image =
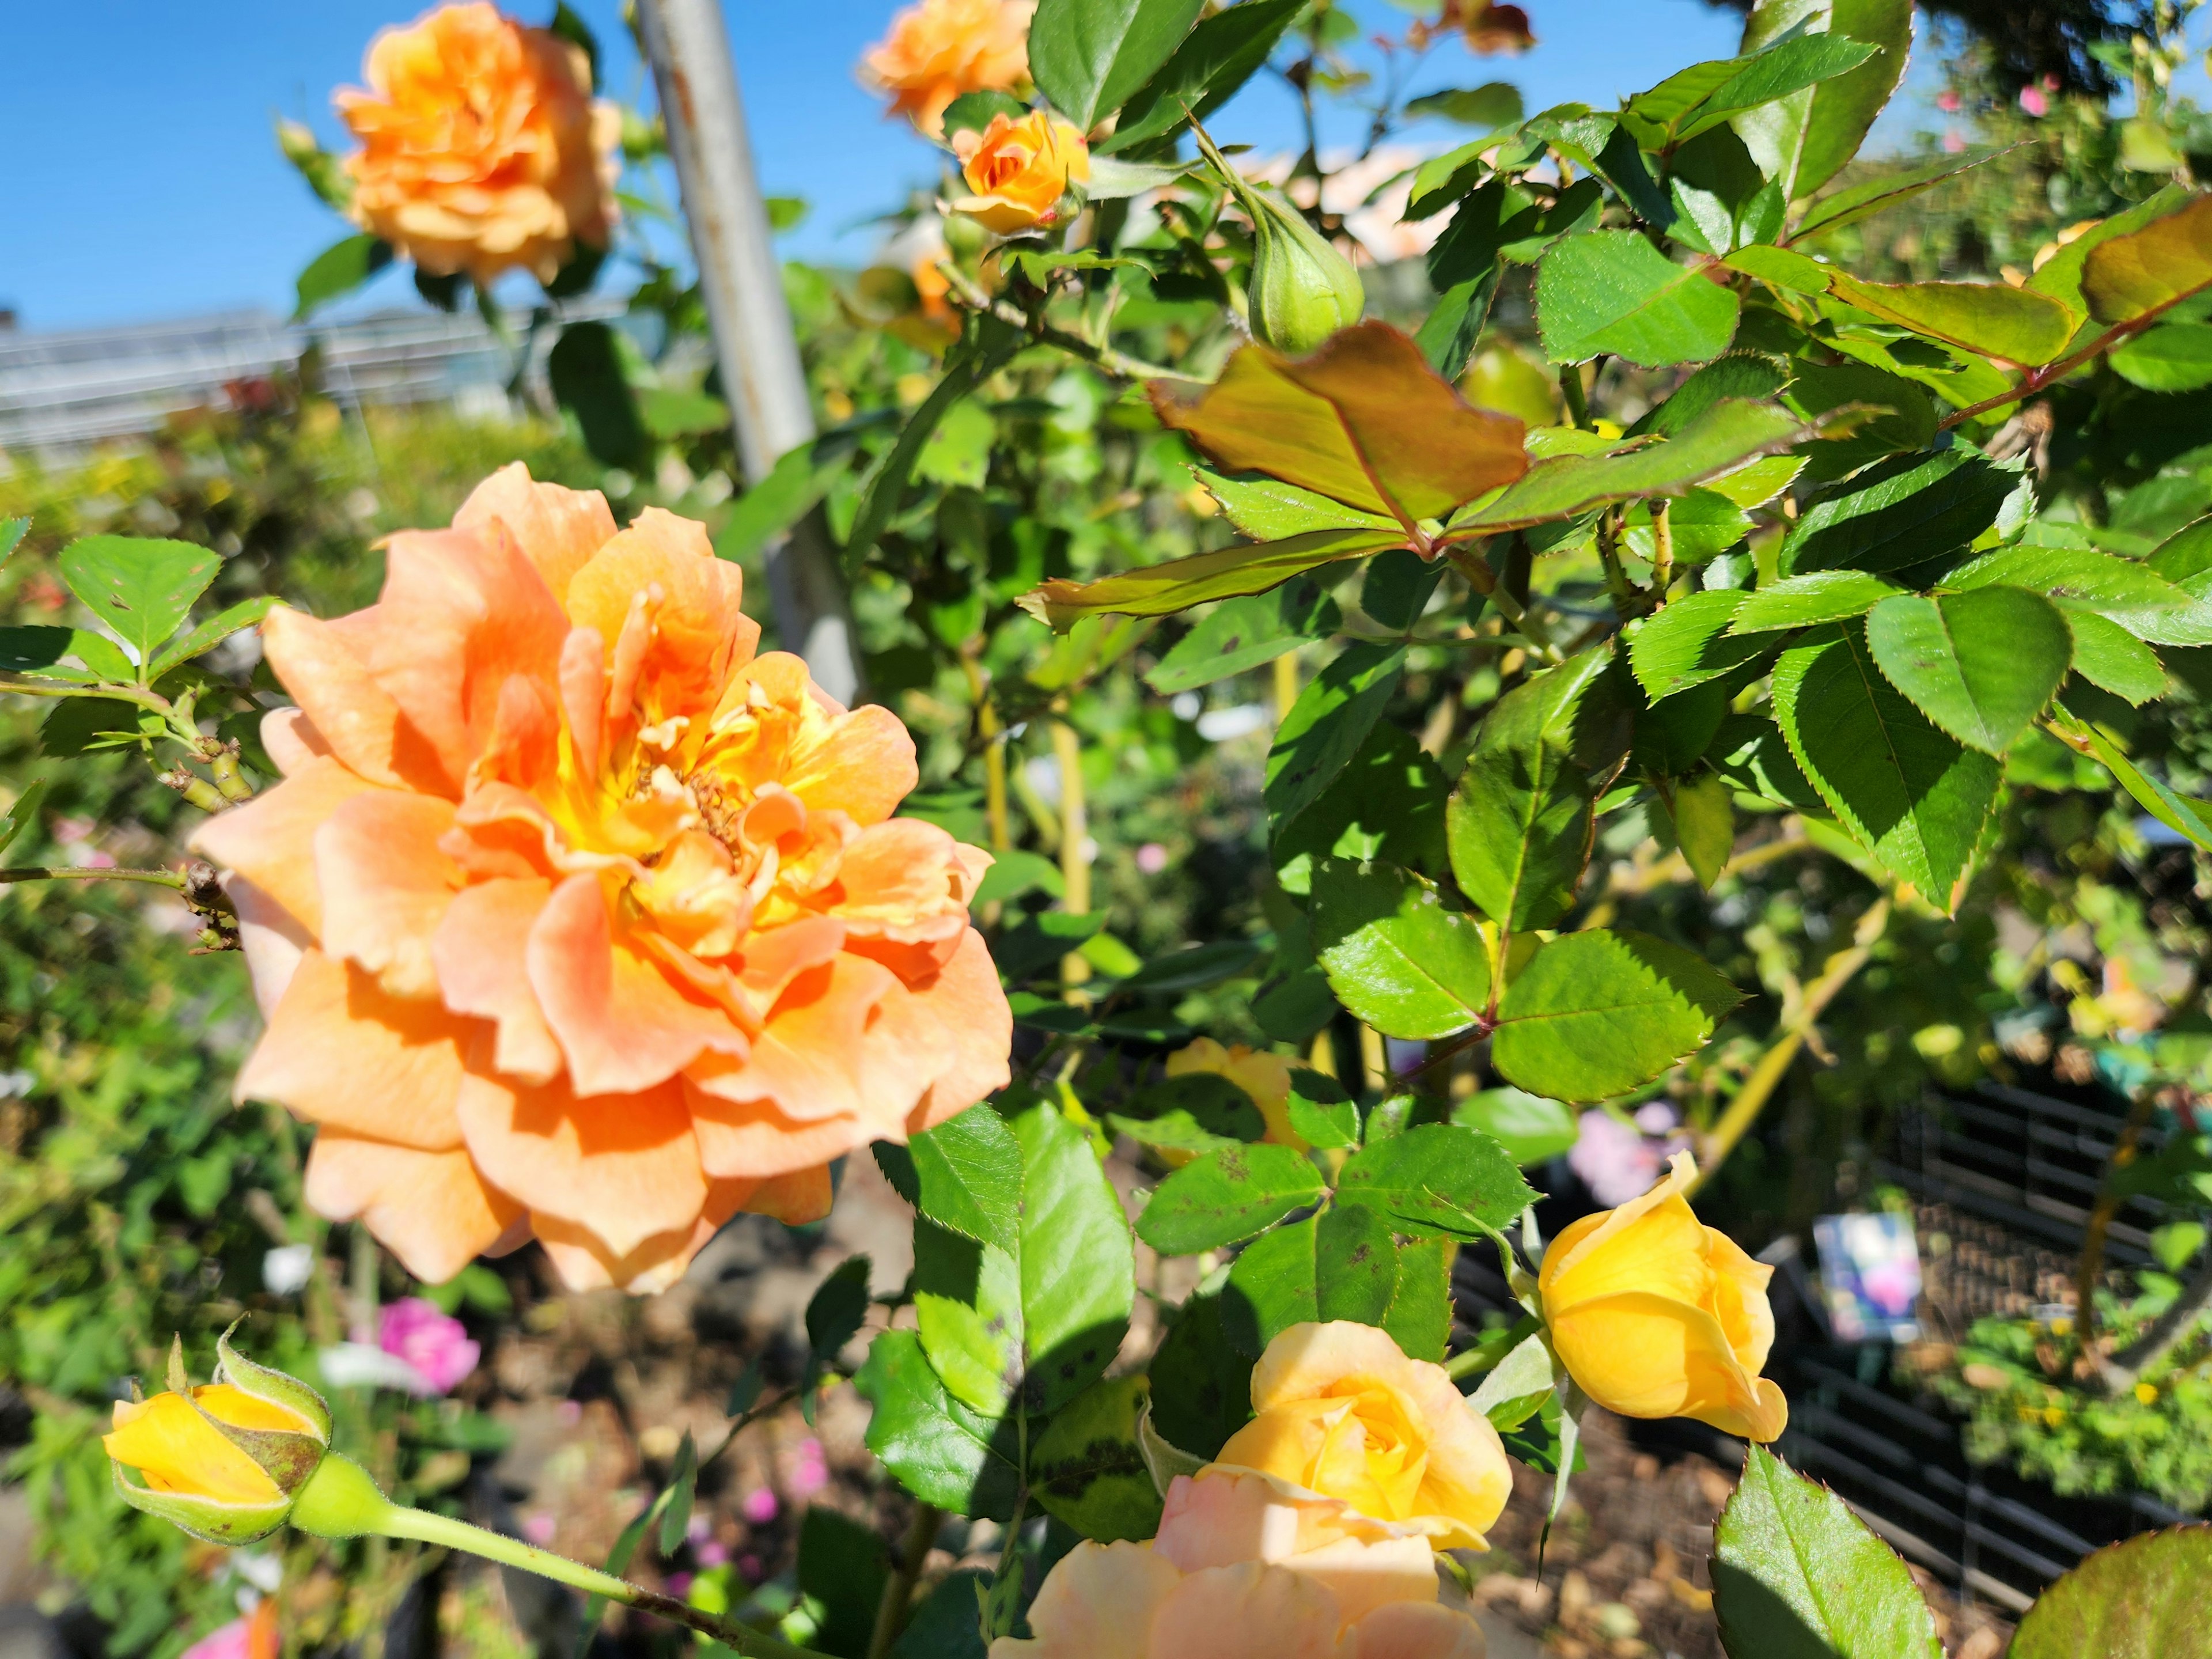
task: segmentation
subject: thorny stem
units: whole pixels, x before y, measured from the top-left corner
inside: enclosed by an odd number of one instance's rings
[[[987,313],[1024,331],[1037,343],[1052,345],[1082,359],[1109,374],[1125,380],[1164,379],[1197,383],[1200,377],[1135,358],[1109,346],[1100,345],[1030,315],[1007,301],[994,300],[948,259],[938,261],[937,267],[963,303],[974,311]]]
[[[915,1586],[919,1579],[942,1519],[940,1510],[925,1502],[916,1509],[896,1570],[886,1582],[866,1659],[886,1659],[906,1620]]]
[[[1559,372],[1560,385],[1571,424],[1577,428],[1589,429],[1592,427],[1579,364],[1570,363],[1562,366]]]
[[[1950,429],[1975,416],[2025,399],[2059,380],[2094,358],[2151,325],[2163,313],[2164,307],[2110,329],[2089,345],[2052,363],[2025,371],[2021,380],[2005,392],[1961,408],[1940,419],[1936,426],[1938,432]]]
[[[1616,617],[1626,623],[1638,611],[1637,597],[1618,556],[1621,526],[1620,508],[1610,505],[1600,510],[1595,526],[1595,543]]]
[[[1654,606],[1663,606],[1674,578],[1674,547],[1670,519],[1670,502],[1662,496],[1652,505],[1651,521],[1654,536],[1654,555],[1650,597]]]

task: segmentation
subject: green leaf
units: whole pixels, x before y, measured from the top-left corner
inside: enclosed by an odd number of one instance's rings
[[[1064,896],[1065,880],[1057,862],[1041,854],[1019,849],[1006,849],[994,854],[994,862],[975,890],[970,906],[1008,902],[1032,890],[1042,890],[1055,900]]]
[[[2212,195],[2199,195],[2181,210],[2128,234],[2102,240],[2088,252],[2082,266],[2081,295],[2093,319],[2107,325],[2135,322],[2158,313],[2212,285]]]
[[[854,1386],[873,1407],[865,1443],[911,1496],[951,1512],[1003,1521],[1010,1519],[1020,1480],[1016,1425],[1011,1418],[994,1421],[968,1409],[949,1395],[912,1331],[890,1330],[877,1336]]]
[[[2152,567],[2081,548],[2022,546],[1995,550],[1952,570],[1942,579],[1945,587],[1963,590],[2003,585],[2044,595],[2069,611],[2085,608],[2108,618],[2139,638],[2156,644],[2191,645],[2212,643],[2212,608]]]
[[[2094,612],[2075,609],[2068,617],[2073,636],[2072,669],[2085,678],[2136,707],[2166,696],[2169,680],[2157,653],[2118,624]]]
[[[1310,582],[1297,580],[1272,593],[1224,601],[1194,626],[1143,678],[1154,690],[1168,696],[1190,690],[1263,665],[1315,639],[1334,632],[1341,619],[1335,602]]]
[[[1957,175],[1984,165],[2005,151],[1986,150],[1940,159],[1896,173],[1885,172],[1872,179],[1819,198],[1807,210],[1789,239],[1792,245],[1852,225],[1937,186]]]
[[[1454,1108],[1452,1123],[1479,1131],[1499,1143],[1516,1164],[1523,1167],[1543,1163],[1571,1149],[1579,1136],[1577,1115],[1563,1103],[1509,1085],[1472,1093]]]
[[[1961,445],[1929,454],[1900,456],[1875,465],[1824,492],[1807,506],[1780,549],[1777,568],[1784,577],[1847,568],[1877,574],[1902,569],[1960,551],[1996,522],[1998,512],[2021,481],[2019,463],[1996,463]]]
[[[147,674],[148,682],[156,681],[177,666],[198,658],[234,633],[258,624],[279,602],[276,597],[265,595],[234,604],[173,640],[155,655]]]
[[[988,1659],[988,1645],[979,1620],[979,1601],[990,1585],[988,1572],[967,1568],[946,1574],[921,1599],[910,1620],[890,1649],[890,1659]]]
[[[1486,1242],[1512,1224],[1535,1198],[1509,1151],[1497,1139],[1474,1127],[1455,1124],[1421,1124],[1401,1134],[1370,1144],[1346,1164],[1337,1181],[1340,1200],[1371,1205],[1399,1231],[1425,1237],[1448,1237],[1468,1242]]]
[[[757,1404],[764,1390],[765,1378],[758,1357],[748,1364],[732,1387],[725,1402],[725,1416],[732,1419],[742,1417]]]
[[[606,465],[635,470],[645,463],[653,445],[629,380],[614,331],[603,321],[567,323],[545,361],[549,384],[556,402],[576,416],[585,443],[593,457]]]
[[[1932,283],[1911,284],[1870,284],[1837,270],[1830,274],[1829,292],[1837,299],[1882,320],[1979,354],[2035,367],[2052,362],[2063,353],[2075,330],[2077,317],[2062,303],[2044,295],[2002,283]]]
[[[133,703],[106,698],[74,697],[60,702],[40,728],[40,752],[52,758],[76,758],[95,750],[116,747],[137,740],[142,711]]]
[[[1409,1358],[1441,1364],[1445,1359],[1454,1319],[1449,1281],[1452,1243],[1443,1238],[1413,1239],[1397,1248],[1397,1285],[1382,1325]]]
[[[2009,1659],[2202,1659],[2206,1653],[2203,1588],[2212,1578],[2212,1527],[2191,1524],[2141,1534],[2093,1553],[2048,1588],[2021,1621],[2008,1651]]]
[[[1911,0],[1759,0],[1747,22],[1741,49],[1747,52],[1758,50],[1800,28],[1837,33],[1882,48],[1880,54],[1847,73],[1738,117],[1735,125],[1765,171],[1780,181],[1785,197],[1793,200],[1810,195],[1838,173],[1855,155],[1905,71],[1911,40]]]
[[[1251,1362],[1231,1345],[1224,1328],[1222,1294],[1193,1295],[1176,1312],[1174,1322],[1155,1353],[1147,1373],[1151,1385],[1150,1424],[1165,1441],[1182,1452],[1209,1461],[1233,1433],[1250,1419],[1249,1385]]]
[[[16,798],[3,817],[0,817],[0,854],[3,854],[21,837],[38,823],[38,815],[50,790],[50,780],[41,777],[29,783]]]
[[[1785,806],[1818,812],[1825,811],[1826,804],[1802,774],[1775,722],[1759,714],[1747,713],[1725,716],[1705,753],[1719,775],[1735,790]]]
[[[1744,112],[1760,107],[1852,70],[1875,55],[1877,48],[1837,33],[1818,33],[1786,38],[1765,49],[1731,59],[1697,64],[1676,73],[1650,90],[1632,97],[1622,106],[1620,121],[1644,149],[1656,152],[1670,149]]]
[[[1704,589],[1681,597],[1638,623],[1630,641],[1630,665],[1638,682],[1655,703],[1731,673],[1758,657],[1771,643],[1761,639],[1738,637],[1730,632],[1735,617],[1753,597],[1738,589]]]
[[[2049,600],[2020,588],[1995,586],[1949,595],[1899,594],[1885,600],[1869,612],[1864,627],[1873,659],[1890,682],[1940,727],[1971,747],[2000,757],[2047,706],[2070,665],[2073,642],[2064,616]]]
[[[1954,885],[1971,859],[1993,801],[2002,768],[1994,757],[1966,748],[1928,721],[1880,672],[1858,629],[1848,624],[1824,627],[1782,654],[1771,678],[1774,713],[1795,759],[1850,835],[1901,879],[1911,883],[1927,901],[1948,912]]]
[[[1594,929],[1561,936],[1541,946],[1504,994],[1492,1042],[1492,1063],[1507,1080],[1535,1094],[1576,1104],[1607,1099],[1656,1079],[1708,1040],[1716,1022],[1741,1000],[1741,994],[1700,957],[1639,933]]]
[[[56,563],[72,592],[131,647],[138,664],[149,665],[161,643],[175,631],[221,567],[221,556],[211,550],[179,541],[144,539],[115,535],[97,535],[76,539],[62,550]]]
[[[1735,611],[1729,630],[1735,635],[1791,629],[1859,617],[1899,592],[1894,586],[1859,570],[1814,571],[1753,590]]]
[[[0,568],[3,568],[21,544],[30,526],[31,520],[24,515],[9,518],[0,518]]]
[[[1728,785],[1714,773],[1703,772],[1677,783],[1667,805],[1671,813],[1676,842],[1701,890],[1710,891],[1725,867],[1733,851],[1735,833],[1733,806]]]
[[[943,133],[948,143],[955,134],[965,131],[981,132],[988,129],[994,117],[1003,113],[1012,120],[1018,120],[1029,112],[1028,106],[1006,92],[994,89],[965,92],[948,104],[943,116]]]
[[[1202,0],[1041,0],[1030,26],[1029,69],[1036,86],[1057,109],[1085,131],[1118,108],[1164,65],[1188,33],[1202,7]]]
[[[1487,132],[1521,122],[1524,114],[1521,90],[1510,82],[1492,82],[1474,88],[1449,90],[1429,94],[1407,102],[1403,113],[1409,118],[1435,116]]]
[[[825,1279],[809,1302],[804,1317],[811,1349],[826,1364],[831,1363],[859,1332],[871,1303],[869,1290],[870,1258],[865,1255],[854,1255],[837,1265]]]
[[[872,1638],[875,1613],[891,1572],[884,1541],[872,1527],[819,1503],[808,1508],[801,1522],[797,1571],[799,1589],[822,1607],[821,1621],[811,1641],[816,1649],[837,1659],[863,1659]]]
[[[1155,1192],[1137,1221],[1137,1235],[1162,1255],[1189,1255],[1236,1243],[1261,1232],[1294,1211],[1319,1201],[1327,1189],[1319,1173],[1304,1156],[1288,1147],[1264,1144],[1214,1152],[1170,1174]]]
[[[989,410],[973,398],[961,399],[945,409],[920,447],[914,462],[914,476],[952,488],[982,489],[988,477],[989,459],[998,428]]]
[[[2131,384],[2154,392],[2175,392],[2197,390],[2212,384],[2212,323],[2175,323],[2157,326],[2122,343],[2108,355],[2113,370]]]
[[[938,1225],[974,1241],[1010,1252],[1018,1247],[1018,1224],[1022,1205],[1024,1173],[1022,1149],[1003,1118],[987,1103],[966,1110],[932,1129],[912,1136],[907,1145],[918,1182],[917,1212]]]
[[[1238,544],[1085,583],[1062,579],[1050,579],[1020,599],[1021,607],[1062,633],[1087,617],[1107,614],[1152,617],[1171,614],[1212,600],[1263,593],[1319,567],[1405,544],[1403,532],[1349,529],[1317,532],[1273,543]]]
[[[1096,154],[1110,155],[1180,131],[1194,117],[1203,120],[1262,66],[1287,26],[1304,8],[1307,0],[1244,0],[1200,20],[1158,71],[1124,104],[1114,134],[1096,147]]]
[[[1325,1149],[1356,1147],[1360,1142],[1360,1115],[1358,1104],[1335,1079],[1305,1066],[1291,1067],[1291,1090],[1286,1106],[1291,1128],[1314,1146]]]
[[[2090,753],[2113,775],[2128,793],[2154,817],[2200,848],[2212,851],[2212,804],[2186,798],[2140,769],[2099,728],[2073,718],[2062,705],[2054,716],[2051,728],[2075,746]]]
[[[1163,1504],[1139,1446],[1137,1424],[1147,1401],[1148,1386],[1143,1376],[1130,1376],[1095,1383],[1059,1410],[1030,1447],[1030,1483],[1040,1506],[1085,1537],[1101,1542],[1146,1540],[1158,1530]]]
[[[295,321],[303,319],[319,307],[357,289],[392,263],[394,252],[390,245],[374,234],[363,233],[341,240],[314,258],[300,273],[296,280]]]
[[[1330,857],[1358,862],[1380,860],[1435,874],[1445,868],[1445,820],[1449,787],[1441,768],[1420,746],[1416,735],[1389,722],[1378,723],[1327,790],[1294,821],[1273,823],[1269,852],[1284,891],[1304,896],[1310,891],[1315,861]]]
[[[1360,512],[1328,497],[1257,471],[1227,476],[1200,465],[1191,468],[1194,478],[1220,504],[1225,515],[1241,533],[1256,541],[1275,541],[1316,531],[1358,528],[1389,531],[1402,529],[1388,515]]]
[[[797,445],[779,458],[768,474],[750,487],[731,506],[729,516],[714,542],[718,556],[735,562],[748,558],[787,532],[822,500],[836,479],[849,469],[862,433],[883,423],[885,411],[876,411]]]
[[[1647,368],[1709,360],[1726,350],[1736,326],[1740,303],[1734,291],[1711,282],[1697,268],[1675,264],[1636,231],[1596,231],[1567,237],[1546,253],[1538,269],[1537,304],[1540,340],[1549,362],[1580,362],[1605,353]]]
[[[2090,307],[2083,293],[2083,280],[2088,256],[2106,242],[2130,234],[2175,212],[2192,198],[2192,191],[2170,183],[2144,200],[2094,222],[2041,263],[2027,277],[2027,287],[2060,301],[2080,316],[2087,317]]]
[[[1832,1491],[1798,1474],[1760,1445],[1750,1446],[1742,1478],[1716,1524],[1713,1572],[1716,1611],[1727,1651],[1765,1659],[1942,1659],[1942,1650],[1932,1615],[1904,1564]]]
[[[1310,1218],[1271,1231],[1244,1249],[1231,1268],[1222,1305],[1225,1330],[1240,1352],[1255,1360],[1280,1332],[1304,1322],[1343,1320],[1382,1326],[1398,1288],[1397,1245],[1385,1218],[1364,1204],[1344,1201]]]
[[[1451,532],[1489,534],[1575,516],[1605,502],[1680,495],[1693,485],[1717,479],[1755,457],[1791,446],[1812,434],[1785,409],[1729,398],[1711,404],[1665,441],[1641,443],[1606,454],[1557,456],[1537,462],[1525,478],[1452,518]]]
[[[1279,824],[1291,821],[1316,801],[1358,751],[1397,690],[1405,664],[1405,647],[1360,641],[1349,647],[1304,687],[1279,726],[1269,755],[1262,796],[1270,817]]]
[[[1053,1106],[1041,1104],[1020,1114],[1010,1125],[1024,1157],[1024,1195],[1020,1229],[1021,1302],[1026,1360],[1024,1399],[1030,1412],[1055,1410],[1097,1381],[1114,1358],[1126,1333],[1134,1296],[1134,1261],[1129,1226],[1119,1198],[1085,1135]]]
[[[976,1411],[994,1416],[1006,1411],[1022,1378],[1024,1346],[1024,1302],[1018,1254],[981,1244],[918,1218],[914,1229],[915,1265],[911,1284],[919,1335],[929,1362],[955,1400]]]
[[[1411,872],[1387,865],[1358,866],[1331,859],[1315,871],[1313,924],[1316,952],[1334,993],[1354,1016],[1386,1036],[1431,1040],[1463,1031],[1481,1018],[1491,996],[1489,943],[1474,917],[1443,908],[1435,887]]]
[[[1370,514],[1388,515],[1401,523],[1443,515],[1467,501],[1521,477],[1528,466],[1522,422],[1513,416],[1473,409],[1431,368],[1414,341],[1385,323],[1370,320],[1339,331],[1311,356],[1289,362],[1256,343],[1238,349],[1213,385],[1194,390],[1181,383],[1153,381],[1148,391],[1162,423],[1188,434],[1218,465],[1230,471],[1256,470]]]
[[[684,1540],[696,1498],[698,1462],[696,1441],[688,1429],[682,1437],[669,1481],[667,1501],[662,1510],[659,1522],[659,1547],[663,1555],[672,1555]]]
[[[1454,876],[1467,897],[1503,928],[1517,933],[1553,926],[1570,908],[1591,850],[1594,821],[1591,780],[1574,762],[1577,721],[1586,696],[1613,664],[1610,645],[1592,649],[1522,683],[1489,711],[1447,811],[1448,842]]]
[[[639,412],[647,430],[654,437],[671,441],[727,430],[731,422],[731,410],[722,400],[706,392],[661,387],[642,387],[635,392]]]

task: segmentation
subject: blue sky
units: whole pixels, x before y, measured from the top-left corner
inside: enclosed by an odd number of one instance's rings
[[[276,112],[307,120],[335,147],[343,137],[330,112],[330,90],[357,79],[363,47],[378,27],[413,18],[416,0],[240,0],[189,7],[171,0],[85,0],[9,9],[9,88],[0,101],[1,305],[14,305],[25,329],[41,330],[179,316],[246,305],[289,310],[294,273],[346,229],[307,191],[273,149],[269,122]],[[852,65],[896,9],[890,0],[726,0],[765,188],[808,198],[813,211],[784,246],[803,257],[858,258],[871,246],[871,232],[846,228],[934,177],[934,152],[900,124],[884,120],[878,99],[854,82]],[[1543,44],[1522,59],[1474,59],[1454,41],[1432,52],[1415,86],[1423,91],[1507,78],[1521,85],[1531,110],[1573,98],[1604,106],[1686,64],[1733,51],[1737,22],[1696,0],[1527,0]],[[1213,125],[1218,132],[1269,149],[1290,145],[1297,135],[1291,94],[1269,81],[1257,84]],[[618,20],[618,0],[576,0],[605,46],[605,86],[617,96],[636,97],[643,78]],[[1407,14],[1379,0],[1352,0],[1375,27],[1401,27]],[[413,303],[404,276],[390,274],[371,293],[379,303]],[[526,20],[550,13],[550,0],[505,0]],[[1348,143],[1358,131],[1348,112],[1323,131]],[[1441,146],[1455,130],[1431,125],[1411,131]]]

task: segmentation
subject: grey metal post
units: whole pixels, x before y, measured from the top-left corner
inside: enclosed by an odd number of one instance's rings
[[[749,483],[758,483],[781,455],[816,435],[806,384],[752,156],[720,0],[639,0],[638,11],[699,270],[724,392],[730,404],[741,462]],[[787,647],[803,655],[816,682],[831,696],[849,704],[862,689],[837,562],[818,511],[767,553],[768,579],[778,630]]]

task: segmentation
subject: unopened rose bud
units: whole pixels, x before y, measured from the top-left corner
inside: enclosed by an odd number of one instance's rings
[[[1255,338],[1287,355],[1303,356],[1318,348],[1331,334],[1359,320],[1364,307],[1364,285],[1349,260],[1312,228],[1293,205],[1272,188],[1249,187],[1239,193],[1255,228],[1255,247],[1248,286],[1249,325]]]

